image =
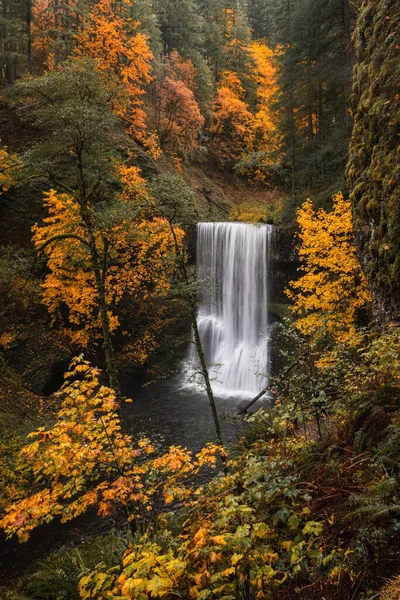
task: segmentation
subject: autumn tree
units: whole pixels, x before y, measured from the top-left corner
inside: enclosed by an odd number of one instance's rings
[[[277,71],[275,63],[276,57],[274,52],[262,41],[256,41],[251,44],[250,51],[254,61],[254,66],[253,77],[256,87],[256,92],[257,102],[255,112],[255,117],[256,121],[254,126],[255,134],[255,144],[258,150],[265,150],[271,156],[277,151],[279,144],[279,136],[277,130],[276,116],[271,106],[274,98],[278,91],[277,76]]]
[[[154,502],[162,497],[167,504],[176,500],[187,501],[193,492],[185,485],[186,480],[196,474],[204,466],[215,466],[219,449],[211,445],[207,446],[194,459],[189,451],[178,447],[171,447],[168,452],[160,457],[153,457],[154,448],[146,437],[134,444],[132,437],[123,433],[119,416],[117,397],[113,390],[101,384],[99,370],[92,367],[79,356],[72,363],[66,375],[66,382],[57,394],[60,405],[56,423],[48,429],[42,427],[29,435],[29,441],[21,452],[21,470],[26,473],[27,465],[34,484],[26,494],[16,491],[14,501],[7,507],[5,516],[0,520],[0,526],[9,536],[16,534],[21,541],[26,541],[33,529],[60,516],[63,523],[83,514],[91,507],[96,507],[99,515],[104,517],[121,510],[134,533],[137,517],[146,518],[154,509]]]
[[[47,256],[50,271],[44,281],[44,299],[53,317],[65,314],[68,320],[67,330],[75,342],[85,345],[100,335],[103,343],[111,386],[116,389],[117,384],[112,335],[120,323],[116,308],[123,300],[140,298],[143,303],[150,296],[166,294],[175,267],[171,252],[173,244],[168,223],[142,208],[147,194],[144,181],[136,167],[118,164],[114,136],[119,132],[118,145],[123,138],[118,119],[112,111],[112,88],[103,88],[99,75],[91,63],[74,60],[63,68],[20,84],[19,91],[30,98],[30,118],[33,125],[41,128],[44,122],[46,129],[40,141],[25,156],[27,170],[53,188],[44,195],[48,215],[41,226],[34,227],[34,241],[38,253]],[[136,351],[136,360],[143,362],[156,344],[153,333],[144,332]],[[180,241],[184,233],[177,228],[176,234]]]
[[[249,49],[254,61],[252,76],[256,89],[256,103],[253,110],[254,118],[252,126],[253,142],[251,150],[247,155],[241,157],[235,167],[236,172],[254,182],[270,183],[274,182],[283,183],[279,179],[279,162],[281,158],[281,142],[278,127],[277,115],[272,107],[279,89],[277,83],[276,54],[266,45],[265,41],[259,40],[251,43]]]
[[[204,123],[204,118],[201,113],[195,97],[196,83],[196,71],[190,59],[182,60],[179,54],[175,49],[165,60],[165,72],[163,80],[157,91],[156,114],[157,129],[161,147],[166,148],[175,153],[186,155],[191,153],[196,146],[199,132]]]
[[[64,239],[73,239],[84,247],[90,258],[91,269],[95,280],[97,310],[100,319],[110,382],[113,388],[117,389],[117,379],[112,346],[109,316],[103,274],[103,258],[106,242],[96,236],[95,208],[100,202],[109,200],[112,187],[115,183],[113,148],[110,134],[117,127],[117,120],[111,109],[112,93],[102,83],[91,61],[74,61],[61,69],[23,82],[17,87],[23,102],[29,97],[29,113],[27,117],[31,125],[42,132],[41,138],[24,157],[27,169],[35,177],[74,199],[82,228],[85,232],[85,237],[80,236],[78,232],[67,231],[54,239],[48,238],[39,249],[41,253],[52,244]]]
[[[76,0],[64,2],[57,0],[32,0],[31,48],[34,71],[41,73],[44,67],[51,68],[67,59],[71,54],[75,46],[75,39],[77,34],[82,26],[85,16],[91,4],[90,0]]]
[[[102,274],[107,305],[110,331],[115,332],[121,324],[119,306],[122,302],[147,303],[150,297],[161,297],[167,294],[176,266],[172,257],[173,241],[167,221],[144,210],[144,203],[150,203],[145,187],[145,182],[136,167],[121,166],[119,170],[121,179],[121,192],[106,212],[98,212],[95,227],[95,240],[101,249]],[[43,249],[48,261],[49,271],[43,285],[43,299],[54,321],[61,318],[67,308],[67,332],[75,344],[84,347],[95,340],[101,330],[96,290],[96,283],[87,246],[89,239],[80,215],[79,205],[74,197],[52,191],[45,193],[45,205],[48,215],[41,226],[35,224],[33,240],[37,250]],[[135,352],[129,354],[132,362],[143,364],[157,345],[154,335],[158,328],[149,326],[138,339],[134,336]],[[180,243],[184,232],[177,227],[176,234]],[[57,244],[47,244],[47,240],[57,240]],[[157,325],[157,315],[153,314],[154,325]]]
[[[299,237],[300,241],[299,254],[302,262],[301,277],[296,281],[292,281],[287,295],[294,300],[293,310],[297,315],[296,327],[305,335],[317,340],[327,335],[336,342],[354,344],[358,340],[356,324],[358,311],[368,306],[371,298],[356,255],[356,250],[353,242],[351,208],[349,203],[340,192],[333,198],[333,210],[329,213],[322,209],[315,211],[310,200],[306,201],[298,211]]]
[[[162,52],[162,43],[159,17],[157,13],[157,0],[136,0],[132,3],[128,4],[127,12],[128,16],[134,20],[137,24],[137,32],[142,33],[146,36],[148,44],[155,58],[159,57]]]
[[[139,24],[130,17],[129,12],[133,2],[115,3],[110,0],[99,0],[92,8],[76,41],[75,56],[92,59],[96,69],[100,75],[101,85],[108,87],[112,84],[112,106],[115,113],[125,124],[127,131],[148,148],[152,147],[153,138],[146,135],[146,114],[143,107],[143,97],[145,93],[145,86],[151,82],[151,63],[153,56],[148,44],[146,35],[137,31]]]
[[[213,120],[210,130],[212,135],[211,148],[220,165],[232,165],[239,159],[251,151],[254,139],[254,117],[244,99],[245,91],[235,73],[227,71],[222,74],[213,108]]]

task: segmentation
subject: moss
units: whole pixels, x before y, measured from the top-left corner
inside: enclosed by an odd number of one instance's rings
[[[400,178],[398,158],[400,129],[400,105],[396,94],[400,83],[400,47],[398,31],[400,31],[400,6],[397,0],[363,0],[359,15],[354,41],[357,54],[352,100],[354,123],[347,174],[354,210],[356,239],[362,264],[374,293],[376,312],[383,319],[400,319],[400,273],[398,268],[393,268],[393,264],[397,265],[400,254],[400,196],[399,192]]]

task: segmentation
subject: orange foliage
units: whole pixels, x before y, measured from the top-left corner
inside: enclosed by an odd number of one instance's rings
[[[175,500],[188,501],[194,492],[182,483],[195,474],[204,466],[215,466],[218,447],[211,444],[193,460],[191,453],[179,447],[171,447],[168,453],[158,458],[153,458],[154,448],[148,439],[141,439],[135,446],[132,437],[122,432],[115,392],[100,383],[100,373],[80,357],[73,361],[64,385],[56,395],[61,403],[56,424],[47,430],[43,427],[28,436],[30,441],[21,451],[21,469],[30,468],[34,483],[29,493],[21,498],[17,493],[14,502],[7,507],[5,516],[0,520],[0,525],[8,535],[17,534],[21,541],[26,541],[33,529],[60,515],[62,522],[66,522],[86,512],[89,507],[95,506],[99,515],[103,517],[112,514],[117,507],[122,507],[130,522],[154,510],[154,501],[162,497],[167,504]]]
[[[255,116],[254,131],[256,142],[256,151],[265,150],[269,153],[277,149],[279,145],[277,133],[277,128],[273,112],[271,108],[272,99],[278,90],[277,79],[277,72],[274,63],[274,52],[267,47],[262,41],[258,40],[252,43],[249,48],[251,54],[254,60],[255,68],[253,76],[257,89],[257,111]]]
[[[287,295],[295,301],[293,309],[299,317],[295,324],[303,334],[319,338],[327,334],[338,342],[354,344],[358,341],[355,319],[357,311],[367,305],[372,299],[357,258],[352,235],[352,219],[350,202],[344,199],[340,192],[334,198],[333,210],[329,213],[322,209],[314,211],[311,200],[306,201],[298,211],[299,235],[301,242],[299,254],[303,264],[301,268],[303,275],[296,281],[291,282]]]
[[[81,218],[79,206],[73,197],[51,190],[45,193],[45,204],[49,216],[45,218],[42,226],[33,226],[33,240],[36,248],[40,248],[46,241],[55,236],[73,235],[77,237],[58,239],[44,248],[50,270],[43,285],[43,299],[53,319],[60,315],[63,307],[68,308],[68,334],[75,343],[85,347],[100,329],[95,281],[87,245],[88,235]],[[105,274],[105,290],[109,313],[111,330],[115,331],[119,325],[116,309],[124,297],[145,300],[151,295],[164,296],[170,288],[170,279],[176,268],[174,256],[174,242],[168,222],[161,218],[140,218],[136,220],[123,216],[95,235],[98,248],[103,248],[105,237],[109,246],[107,254],[108,269]],[[146,198],[145,182],[137,168],[122,166],[120,172],[123,186],[119,201],[123,210],[130,210]],[[136,357],[141,363],[148,357],[147,351],[155,347],[155,339],[151,336],[142,345]],[[182,230],[176,229],[177,240],[181,243],[184,235]]]
[[[86,0],[70,0],[67,2],[61,2],[58,0],[32,0],[32,22],[31,26],[32,48],[32,53],[34,65],[38,65],[39,69],[44,65],[51,71],[54,67],[56,62],[66,59],[73,49],[74,43],[74,36],[76,32],[82,24],[86,4]]]
[[[201,113],[194,94],[196,70],[190,60],[183,61],[177,51],[173,51],[165,61],[167,73],[159,90],[157,111],[158,115],[157,122],[157,127],[159,134],[160,142],[163,147],[170,147],[181,153],[189,153],[196,148],[198,133],[205,121]]]
[[[196,79],[196,69],[190,59],[185,60],[182,58],[177,50],[173,50],[165,60],[165,65],[168,76],[181,81],[192,91],[196,91],[197,86]]]
[[[100,72],[110,86],[110,76],[114,76],[114,111],[127,125],[128,132],[144,143],[147,141],[154,151],[154,137],[146,137],[146,114],[143,108],[143,96],[145,92],[144,86],[151,82],[151,63],[153,56],[145,35],[136,31],[139,24],[130,18],[128,12],[131,0],[120,3],[116,3],[111,0],[99,0],[92,8],[76,41],[75,55],[81,57],[90,57],[95,61]]]
[[[237,75],[229,70],[223,73],[217,92],[217,96],[213,108],[213,122],[210,129],[213,136],[212,147],[215,155],[221,163],[234,162],[246,154],[252,149],[254,138],[254,117],[250,111],[248,106],[243,99],[244,94],[244,90]]]

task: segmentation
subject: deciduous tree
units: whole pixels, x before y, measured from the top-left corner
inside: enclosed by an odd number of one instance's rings
[[[129,11],[133,1],[116,3],[111,0],[99,0],[92,8],[76,41],[77,45],[75,51],[76,56],[92,59],[100,75],[104,86],[109,87],[111,73],[113,84],[113,96],[112,103],[115,114],[123,120],[129,133],[137,139],[151,147],[152,138],[146,137],[146,114],[143,108],[143,97],[145,93],[145,87],[152,80],[151,69],[152,53],[148,45],[146,35],[137,31],[139,24],[130,18]]]
[[[196,83],[196,71],[190,59],[182,60],[179,54],[175,49],[165,60],[165,74],[162,82],[157,91],[157,103],[156,107],[157,127],[161,146],[175,153],[182,154],[190,154],[196,146],[199,132],[205,121],[195,97]]]
[[[333,209],[330,213],[322,209],[315,211],[310,200],[306,201],[298,211],[299,235],[300,242],[299,253],[302,264],[301,270],[302,276],[296,281],[291,282],[291,286],[287,293],[294,301],[293,309],[298,316],[296,326],[302,333],[315,339],[321,339],[325,334],[337,342],[353,344],[358,342],[356,323],[357,312],[368,305],[371,298],[357,258],[355,246],[353,244],[352,221],[350,204],[340,192],[333,198]]]
[[[212,150],[220,165],[232,165],[240,158],[251,151],[254,139],[254,117],[243,98],[245,91],[235,73],[228,71],[223,73],[221,80],[218,86],[217,95],[213,108],[213,122],[210,128],[212,135]]]
[[[215,466],[219,449],[213,445],[206,446],[194,460],[190,451],[177,447],[171,447],[168,452],[160,457],[153,457],[154,448],[148,439],[144,438],[134,445],[132,437],[123,433],[118,412],[118,404],[115,392],[101,384],[99,371],[80,357],[74,360],[66,377],[66,382],[57,395],[61,405],[56,422],[51,428],[41,428],[29,435],[29,443],[21,450],[21,470],[30,469],[34,482],[33,488],[26,494],[16,492],[14,502],[8,506],[5,516],[0,520],[0,525],[8,535],[16,534],[21,541],[26,541],[33,529],[60,515],[62,522],[66,522],[86,512],[89,507],[96,507],[99,515],[104,517],[120,509],[134,530],[136,517],[145,518],[154,509],[153,502],[162,496],[167,504],[177,500],[188,501],[194,491],[184,485],[189,478],[199,472],[203,466]]]

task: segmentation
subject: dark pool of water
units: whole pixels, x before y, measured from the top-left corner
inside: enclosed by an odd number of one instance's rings
[[[180,445],[195,451],[199,450],[208,442],[217,440],[209,402],[205,392],[189,387],[182,388],[178,382],[165,381],[154,384],[134,392],[129,393],[129,389],[123,391],[129,396],[133,398],[132,404],[126,405],[124,409],[124,418],[130,430],[136,433],[141,433],[160,442],[163,446]],[[237,414],[239,408],[249,399],[234,396],[232,397],[216,397],[217,410],[220,416],[221,427],[224,444],[229,445],[235,440],[243,425],[240,420],[231,419]]]

